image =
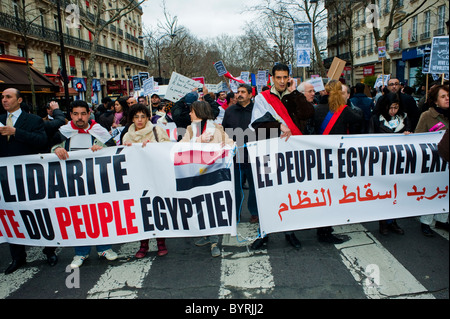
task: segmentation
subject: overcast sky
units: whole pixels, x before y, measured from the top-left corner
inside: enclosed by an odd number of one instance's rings
[[[258,2],[258,0],[183,0],[166,0],[166,5],[169,13],[173,16],[178,16],[178,26],[184,26],[194,35],[200,38],[211,37],[215,37],[224,33],[231,35],[241,35],[246,22],[255,18],[251,11],[241,15],[243,9],[253,4]],[[162,5],[162,0],[148,0],[143,5],[143,15],[142,19],[144,26],[151,27],[156,27],[158,19],[164,21]]]

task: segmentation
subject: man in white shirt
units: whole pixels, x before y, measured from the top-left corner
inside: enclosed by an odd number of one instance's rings
[[[59,138],[62,143],[55,145],[51,150],[56,154],[60,160],[67,160],[69,157],[69,152],[79,150],[90,149],[94,152],[108,146],[115,146],[116,144],[107,130],[93,120],[90,120],[90,110],[88,104],[84,101],[77,100],[72,103],[70,113],[71,121],[59,129]],[[75,248],[75,255],[71,265],[72,268],[79,268],[89,256],[91,248],[90,246],[80,246]],[[115,260],[119,256],[111,249],[111,245],[100,245],[96,247],[99,257],[103,256],[109,260]]]

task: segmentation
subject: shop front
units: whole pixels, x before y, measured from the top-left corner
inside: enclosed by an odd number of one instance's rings
[[[117,80],[115,81],[107,81],[106,83],[107,91],[107,95],[112,97],[127,96],[128,94],[128,89],[130,92],[133,91],[133,85],[132,81],[128,81],[128,88],[127,85],[127,81],[125,80]]]
[[[0,55],[0,93],[9,88],[15,88],[22,92],[21,93],[25,103],[31,106],[32,100],[32,89],[28,74],[28,67],[25,58],[6,55]],[[42,73],[33,67],[33,61],[29,60],[29,68],[31,77],[33,81],[37,107],[41,108],[45,106],[47,102],[55,96],[55,93],[59,91],[59,87]]]
[[[76,100],[86,100],[87,96],[86,97],[87,85],[87,79],[85,78],[81,78],[75,77],[72,81],[72,86],[77,92]],[[99,79],[92,79],[92,83],[91,102],[93,105],[97,105],[100,103],[101,97],[100,98],[101,92],[101,83]]]
[[[431,48],[430,44],[425,45],[413,48],[407,49],[402,50],[402,61],[398,61],[397,62],[397,72],[401,72],[402,68],[402,62],[405,64],[403,66],[404,70],[404,83],[409,86],[414,87],[415,85],[416,77],[417,73],[423,64],[423,59],[425,48]]]

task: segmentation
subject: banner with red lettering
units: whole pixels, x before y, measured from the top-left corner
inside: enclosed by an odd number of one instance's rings
[[[55,154],[48,154],[1,158],[0,169],[0,242],[42,246],[78,246],[123,243],[149,238],[193,237],[223,234],[236,235],[236,216],[234,198],[233,149],[223,148],[218,144],[167,143],[151,143],[144,148],[139,144],[128,147],[113,147],[94,152],[87,150],[70,152],[67,161],[59,160]]]
[[[248,145],[249,155],[251,159],[259,213],[261,234],[389,219],[449,212],[449,165],[438,154],[437,145],[443,136],[442,132],[404,135],[395,134],[328,136],[293,136],[286,142],[282,139],[274,139],[256,142]]]

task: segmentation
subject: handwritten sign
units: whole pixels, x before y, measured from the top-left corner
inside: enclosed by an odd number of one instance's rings
[[[173,72],[166,92],[165,99],[169,100],[173,102],[176,102],[182,98],[194,89],[202,86],[202,84],[192,79],[177,73]]]

